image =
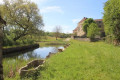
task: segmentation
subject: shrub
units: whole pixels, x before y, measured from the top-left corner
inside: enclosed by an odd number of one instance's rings
[[[96,35],[100,34],[99,33],[99,29],[97,24],[95,23],[91,23],[89,27],[87,29],[88,33],[87,31],[87,37],[91,38],[89,39],[94,39]]]
[[[107,37],[108,35],[109,38],[106,38],[109,39],[110,38],[111,40],[112,38],[112,43],[115,43],[113,44],[118,45],[120,42],[120,5],[119,7],[120,3],[120,0],[109,0],[105,3],[104,10],[104,17],[103,15],[104,29]],[[110,35],[111,37],[109,37]]]

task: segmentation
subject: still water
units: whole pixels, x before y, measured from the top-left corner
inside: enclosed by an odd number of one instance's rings
[[[47,55],[48,57],[49,53],[50,52],[54,54],[58,52],[58,49],[63,49],[63,46],[49,46],[47,47],[40,47],[33,50],[31,50],[24,52],[18,52],[10,55],[4,56],[4,58],[8,58],[19,59],[29,60],[30,59],[45,59]]]

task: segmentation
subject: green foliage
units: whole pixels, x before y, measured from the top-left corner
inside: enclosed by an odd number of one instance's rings
[[[12,46],[14,43],[13,39],[9,36],[7,35],[5,36],[4,37],[3,46]]]
[[[42,26],[43,28],[43,23],[41,15],[39,14],[39,10],[36,4],[28,0],[4,0],[4,5],[3,3],[0,7],[0,11],[2,12],[2,16],[3,16],[7,23],[7,27],[8,25],[10,30],[11,27],[14,31],[13,32],[15,35],[13,39],[15,41],[27,35],[29,35],[38,34],[41,29]]]
[[[87,33],[87,29],[89,26],[89,24],[88,23],[84,23],[83,26],[83,31]]]
[[[33,44],[34,44],[35,39],[30,38],[29,36],[25,36],[21,38],[18,40],[14,41],[13,38],[14,35],[12,34],[10,35],[5,35],[3,41],[3,45],[4,47],[11,46],[15,46],[16,44],[16,46],[20,45]]]
[[[65,33],[60,33],[60,36],[58,37],[63,38],[71,37],[71,34]],[[44,32],[44,35],[47,36],[54,37],[54,34],[56,33],[52,32]]]
[[[104,29],[107,37],[108,35],[109,37],[110,38],[113,40],[118,40],[116,41],[120,42],[120,5],[119,7],[120,3],[120,0],[109,0],[105,3],[104,10],[104,17],[103,15]]]
[[[61,33],[60,38],[70,38],[71,36],[71,34]]]
[[[95,23],[91,23],[89,27],[87,29],[88,33],[87,31],[87,37],[91,38],[95,38],[95,36],[99,34],[99,29],[97,24]]]
[[[85,20],[83,24],[83,30],[86,34],[87,33],[87,29],[91,23],[95,23],[95,21],[91,18],[89,18]]]
[[[41,29],[43,26],[42,16],[39,14],[39,10],[36,4],[35,3],[28,0],[4,0],[4,3],[0,5],[0,9],[2,16],[5,20],[7,23],[7,24],[4,28],[3,26],[4,37],[3,42],[4,40],[3,45],[6,46],[21,45],[26,44],[30,44],[34,43],[35,37],[34,39],[29,36],[31,36],[40,37],[42,34],[44,37],[43,32]]]
[[[54,37],[54,32],[45,32],[46,35],[52,37]]]

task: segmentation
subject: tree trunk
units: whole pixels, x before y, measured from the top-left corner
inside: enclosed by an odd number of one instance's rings
[[[26,35],[27,34],[22,34],[18,36],[13,39],[16,43],[16,39],[17,40]]]
[[[56,39],[57,41],[57,36]]]
[[[0,23],[0,80],[4,80],[3,76],[3,72],[2,59],[2,50],[3,38],[2,25]]]

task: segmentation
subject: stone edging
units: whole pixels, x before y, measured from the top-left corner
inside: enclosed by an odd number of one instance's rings
[[[35,44],[31,45],[23,46],[19,47],[7,48],[3,48],[3,55],[8,55],[6,54],[10,53],[8,54],[13,53],[21,51],[28,50],[30,49],[39,47],[39,44]]]
[[[25,76],[26,74],[30,74],[35,72],[42,67],[45,62],[45,60],[34,60],[30,62],[25,66],[19,69],[19,72],[20,76]],[[34,68],[32,69],[29,68]]]
[[[65,46],[64,44],[64,49],[58,49],[58,52],[62,52],[67,48],[71,45],[70,44],[66,44]],[[54,54],[50,52],[49,51],[49,55],[45,58],[48,58],[52,55]]]

